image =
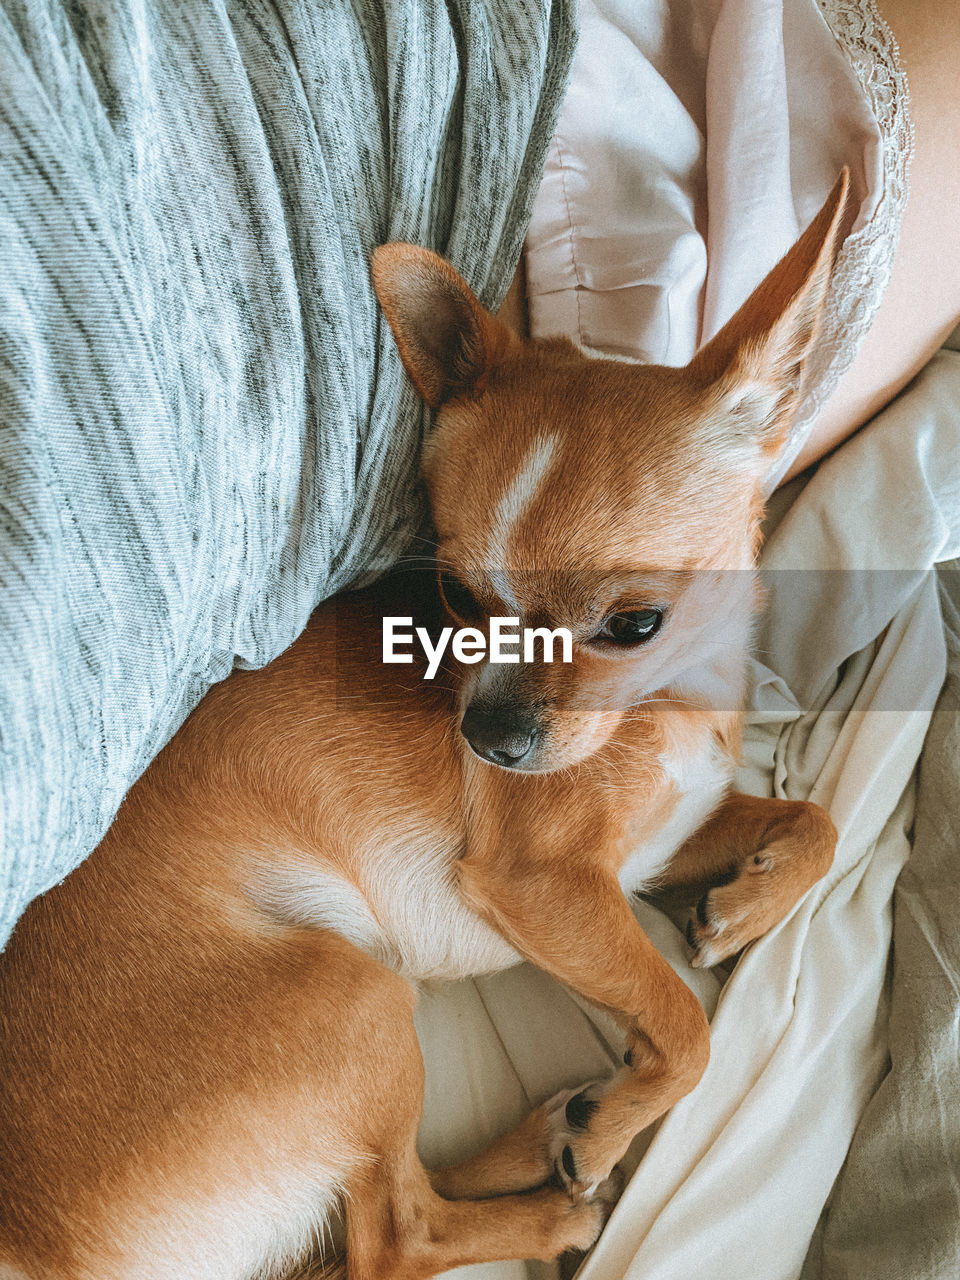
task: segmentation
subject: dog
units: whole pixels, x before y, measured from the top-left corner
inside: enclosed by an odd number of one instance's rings
[[[457,1265],[519,1257],[547,1259],[594,1242],[608,1212],[607,1182],[633,1137],[696,1087],[709,1059],[709,1030],[699,1003],[640,930],[624,891],[682,885],[695,901],[687,931],[696,965],[729,958],[779,921],[831,865],[837,832],[818,806],[734,793],[764,481],[794,412],[845,220],[849,180],[845,172],[811,225],[732,319],[683,369],[588,357],[567,340],[524,341],[483,308],[453,268],[428,250],[391,243],[374,253],[373,284],[413,386],[438,415],[423,460],[435,531],[437,578],[405,572],[319,607],[299,641],[262,671],[235,673],[212,690],[131,790],[100,847],[64,882],[29,907],[0,962],[3,1103],[0,1118],[0,1275],[35,1280],[225,1280],[346,1274],[350,1280],[418,1280]],[[625,1065],[611,1079],[548,1102],[490,1148],[457,1167],[426,1172],[415,1151],[424,1075],[412,1018],[417,980],[493,972],[524,957],[617,1017],[626,1037]],[[570,662],[448,662],[431,682],[418,664],[384,665],[381,639],[386,616],[479,629],[494,615],[571,633]],[[322,1260],[315,1243],[338,1202],[346,1202],[346,1258]]]

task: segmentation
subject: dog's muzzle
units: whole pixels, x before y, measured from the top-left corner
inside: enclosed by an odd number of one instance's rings
[[[483,759],[504,768],[517,768],[533,751],[539,732],[539,725],[532,715],[507,708],[483,709],[471,704],[465,712],[461,721],[460,729],[474,753]]]

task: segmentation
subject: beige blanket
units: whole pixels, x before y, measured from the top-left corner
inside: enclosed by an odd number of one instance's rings
[[[802,1280],[955,1280],[960,1273],[960,915],[956,909],[960,898],[960,561],[939,571],[948,653],[948,678],[935,710],[918,769],[915,832],[911,857],[895,888],[889,1027],[890,1069],[866,1110],[807,1257]]]

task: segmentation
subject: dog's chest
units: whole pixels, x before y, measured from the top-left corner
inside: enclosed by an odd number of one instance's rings
[[[413,980],[457,979],[507,968],[520,960],[518,953],[464,901],[458,886],[457,863],[462,853],[462,833],[427,821],[419,822],[408,815],[377,823],[378,834],[369,834],[352,851],[349,874],[295,855],[271,868],[268,888],[256,894],[271,915],[285,921],[333,930],[381,962]],[[706,725],[700,733],[667,738],[661,759],[662,783],[658,793],[627,820],[621,844],[627,854],[619,869],[619,882],[627,894],[652,884],[684,840],[694,833],[718,804],[732,777],[733,764]]]
[[[413,980],[456,979],[510,967],[520,959],[515,950],[464,902],[457,885],[456,866],[461,850],[460,837],[425,827],[384,833],[354,858],[351,877],[297,860],[276,869],[271,876],[270,913],[292,922],[334,930],[376,959]]]

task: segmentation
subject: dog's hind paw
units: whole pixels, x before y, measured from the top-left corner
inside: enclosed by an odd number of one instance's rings
[[[604,1184],[604,1193],[596,1195],[589,1199],[583,1197],[571,1198],[564,1197],[568,1207],[558,1223],[559,1248],[555,1248],[555,1255],[569,1251],[586,1252],[598,1239],[610,1215],[622,1188],[622,1184],[609,1179],[610,1189]],[[555,1190],[553,1194],[563,1194]]]
[[[554,1181],[574,1197],[591,1199],[604,1197],[606,1188],[613,1175],[604,1169],[603,1174],[591,1176],[578,1166],[575,1151],[589,1128],[590,1120],[609,1084],[607,1080],[597,1080],[577,1090],[567,1090],[558,1094],[546,1104],[550,1156],[553,1162]]]

